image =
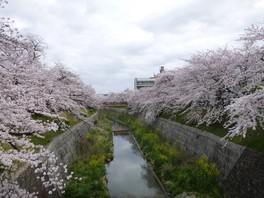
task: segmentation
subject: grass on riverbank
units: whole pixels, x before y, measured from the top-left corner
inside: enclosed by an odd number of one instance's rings
[[[39,120],[43,122],[50,122],[54,121],[56,123],[61,122],[59,123],[65,122],[65,125],[63,125],[56,131],[49,131],[44,134],[43,133],[44,138],[33,136],[31,138],[32,143],[33,143],[36,145],[43,145],[43,146],[47,145],[56,137],[66,131],[67,128],[70,128],[74,126],[80,122],[81,120],[76,117],[73,113],[69,112],[60,112],[61,116],[65,117],[65,120],[61,121],[60,121],[57,119],[56,119],[41,115],[34,115],[33,118],[37,120]],[[82,112],[82,115],[86,117],[88,117],[95,113],[96,111],[95,109],[91,108],[87,108],[87,110]]]
[[[80,144],[80,150],[81,154],[79,158],[73,162],[70,168],[70,171],[74,172],[74,177],[78,177],[80,179],[71,179],[67,184],[65,191],[64,197],[69,198],[78,198],[91,197],[98,198],[96,197],[105,198],[110,198],[105,176],[106,172],[105,164],[113,158],[113,152],[111,124],[105,117],[100,114],[97,123],[97,127],[100,127],[89,132],[86,139]]]
[[[148,126],[144,124],[138,119],[136,119],[126,114],[118,114],[117,118],[127,124],[127,125],[132,131],[148,161],[153,165],[154,170],[172,196],[175,196],[183,192],[193,192],[198,197],[223,197],[221,190],[221,186],[219,177],[220,173],[215,164],[208,162],[207,158],[203,155],[198,161],[179,150],[179,147],[176,142],[173,146],[163,139],[158,131],[151,130]]]
[[[241,136],[234,137],[231,141],[240,145],[245,146],[259,152],[264,153],[264,131],[259,125],[256,130],[249,129],[247,133],[247,136],[244,138]],[[187,123],[185,118],[184,120],[184,115],[170,116],[172,115],[163,114],[160,116],[166,119],[169,119],[176,122],[205,131],[213,134],[220,137],[224,137],[228,132],[228,130],[227,129],[223,127],[223,123],[215,123],[208,126],[205,125],[207,124],[202,124],[198,126],[194,123]]]

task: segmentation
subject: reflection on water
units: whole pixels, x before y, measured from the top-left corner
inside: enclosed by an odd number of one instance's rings
[[[115,135],[113,140],[114,144],[114,160],[107,165],[107,173],[108,185],[110,192],[112,198],[146,198],[165,197],[159,187],[151,172],[147,167],[147,163],[142,156],[134,141],[133,137],[129,134],[125,135]]]

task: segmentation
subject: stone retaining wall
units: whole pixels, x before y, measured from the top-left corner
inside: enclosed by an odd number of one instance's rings
[[[47,149],[53,152],[58,157],[58,161],[59,163],[63,163],[68,165],[73,161],[76,159],[78,152],[77,147],[82,139],[85,138],[88,132],[92,128],[91,123],[94,123],[97,118],[97,114],[91,116],[86,122],[82,122],[69,129],[69,130],[57,137],[48,145]]]
[[[205,154],[210,160],[216,163],[221,171],[221,177],[226,197],[239,198],[249,198],[247,197],[257,198],[264,197],[264,155],[240,145],[231,142],[227,142],[219,137],[207,132],[202,131],[198,129],[190,127],[168,120],[162,118],[158,118],[153,125],[155,128],[159,128],[164,137],[171,141],[179,141],[179,144],[182,150],[186,151],[194,156],[198,157]]]
[[[233,198],[237,197],[242,198],[264,198],[264,155],[247,148],[246,148],[233,168],[229,173],[226,178],[223,182],[224,187],[224,191],[226,192],[227,197],[231,197]]]
[[[200,157],[201,155],[205,155],[212,161],[216,163],[221,171],[223,180],[227,176],[229,172],[233,167],[243,152],[245,147],[223,140],[216,136],[210,133],[205,132],[195,128],[184,125],[168,120],[162,118],[158,118],[154,125],[155,128],[159,128],[164,136],[169,140],[179,140],[179,143],[182,150],[186,151],[196,157]]]
[[[57,164],[63,163],[69,165],[77,158],[78,154],[78,147],[81,141],[87,134],[92,128],[93,124],[97,118],[97,113],[82,122],[76,125],[54,139],[47,147],[47,149],[54,153],[58,158]],[[33,170],[29,167],[24,167],[24,170],[17,176],[17,180],[20,186],[30,192],[40,192],[38,197],[45,198],[49,197],[54,198],[61,197],[60,190],[51,195],[48,194],[46,189],[44,189],[40,181],[36,179],[36,175]],[[65,176],[64,170],[60,169],[61,177]]]

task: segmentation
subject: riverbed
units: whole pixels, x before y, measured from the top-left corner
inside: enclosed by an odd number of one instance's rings
[[[147,163],[139,149],[131,133],[127,133],[121,134],[120,133],[116,134],[114,133],[113,139],[114,147],[114,157],[113,161],[106,165],[107,173],[107,177],[109,190],[112,198],[159,198],[166,197],[161,189],[160,185],[155,178]]]

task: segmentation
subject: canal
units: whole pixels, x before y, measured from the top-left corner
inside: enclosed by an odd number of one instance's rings
[[[114,147],[114,159],[108,164],[106,166],[107,171],[108,187],[112,198],[159,198],[166,197],[161,188],[161,187],[155,178],[152,172],[149,168],[147,162],[143,157],[140,150],[137,145],[131,133],[114,133],[113,139]]]

